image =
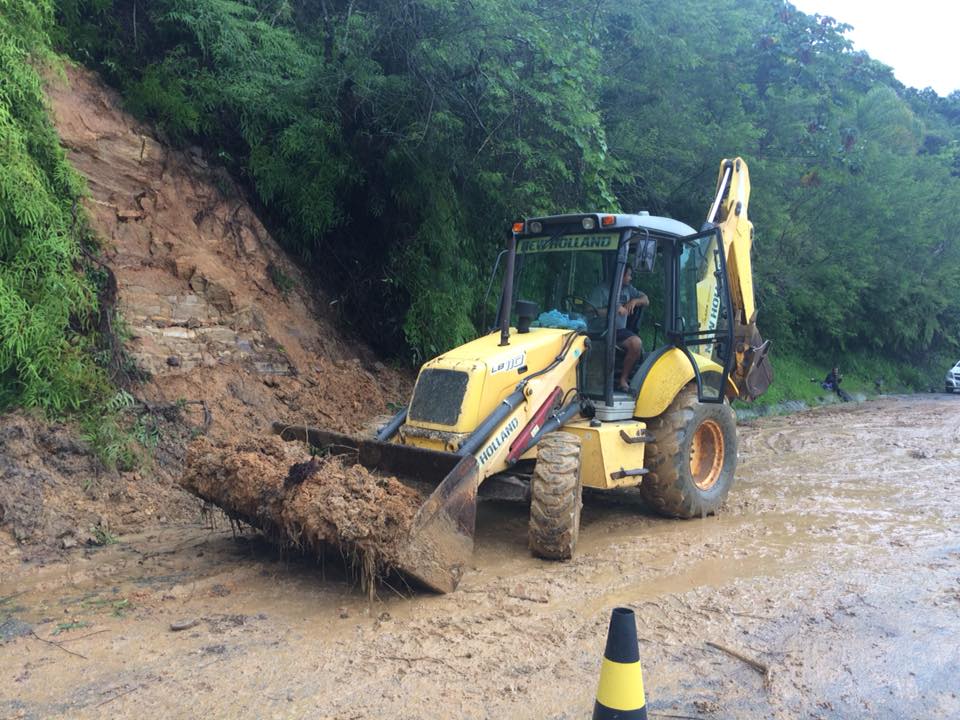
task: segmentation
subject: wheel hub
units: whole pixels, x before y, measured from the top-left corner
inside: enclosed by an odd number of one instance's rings
[[[724,440],[722,430],[719,424],[713,420],[706,420],[697,427],[692,439],[689,464],[692,477],[697,488],[705,491],[711,489],[719,479],[722,470],[724,458]]]

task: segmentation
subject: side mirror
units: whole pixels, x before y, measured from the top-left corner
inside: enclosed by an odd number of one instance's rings
[[[656,255],[657,244],[655,239],[651,238],[648,230],[643,229],[633,231],[633,237],[636,238],[632,267],[634,272],[653,272]]]

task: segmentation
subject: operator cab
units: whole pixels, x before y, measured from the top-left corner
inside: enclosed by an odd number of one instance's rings
[[[516,262],[511,301],[511,325],[568,329],[583,333],[590,337],[590,349],[580,366],[579,391],[594,406],[599,421],[633,418],[637,395],[652,363],[669,348],[681,347],[693,366],[703,402],[722,402],[725,377],[729,368],[730,301],[718,228],[712,226],[700,233],[675,219],[639,214],[581,214],[533,218],[515,225]],[[617,390],[624,356],[619,340],[632,333],[641,337],[644,353],[628,378],[630,392]],[[638,307],[626,317],[619,313],[620,301],[635,294],[623,285],[626,267],[630,269],[631,285],[649,298],[649,307]],[[710,359],[725,372],[700,373],[696,355]]]

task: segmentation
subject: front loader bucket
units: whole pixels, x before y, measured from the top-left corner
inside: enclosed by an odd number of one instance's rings
[[[454,468],[428,498],[415,517],[407,546],[403,550],[400,570],[435,591],[444,593],[453,591],[458,586],[465,564],[473,554],[479,468],[474,456],[452,456],[459,460]]]
[[[325,430],[275,423],[272,430],[286,441],[299,440],[333,454],[356,453],[361,464],[374,471],[436,486],[416,514],[406,543],[400,550],[400,571],[430,589],[442,593],[451,592],[457,587],[465,565],[473,552],[479,468],[476,458],[393,443],[365,440]]]

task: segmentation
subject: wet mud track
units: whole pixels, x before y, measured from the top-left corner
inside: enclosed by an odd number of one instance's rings
[[[764,419],[741,426],[738,483],[720,516],[684,522],[656,518],[631,496],[586,498],[578,557],[565,564],[544,563],[526,554],[526,509],[501,503],[481,506],[475,560],[456,594],[405,598],[385,586],[373,602],[344,579],[342,568],[283,558],[256,536],[234,538],[228,528],[181,527],[152,532],[43,566],[18,562],[16,548],[0,546],[0,717],[531,718],[587,718],[590,714],[610,607],[623,604],[636,609],[650,716],[711,718],[960,717],[960,397],[916,396],[819,409],[793,416]],[[766,675],[707,642],[735,651],[769,667]]]

